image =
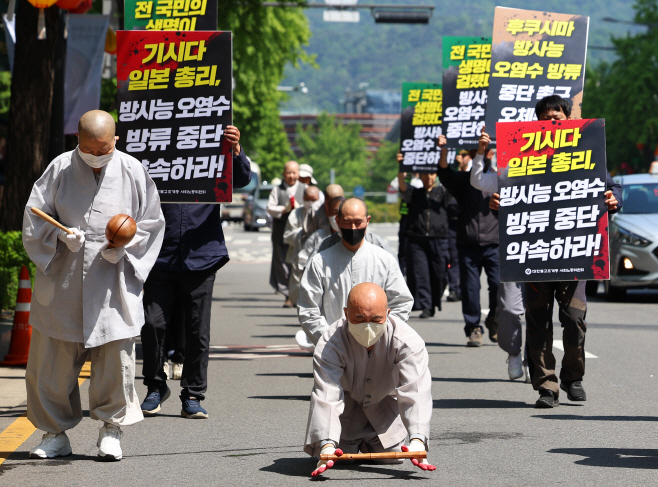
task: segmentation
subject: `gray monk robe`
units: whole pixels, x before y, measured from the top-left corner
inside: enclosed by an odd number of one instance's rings
[[[56,339],[85,344],[86,349],[115,340],[139,336],[144,322],[142,299],[142,287],[159,253],[164,233],[164,220],[156,187],[144,168],[135,158],[116,150],[112,159],[102,170],[98,184],[91,169],[74,150],[63,154],[52,162],[34,186],[25,210],[23,228],[23,242],[28,255],[37,267],[30,323],[43,334]],[[112,216],[123,213],[130,215],[137,222],[137,234],[125,248],[126,254],[116,265],[101,258],[100,248],[107,243],[105,228]],[[76,227],[85,232],[85,244],[79,252],[73,254],[57,237],[59,230],[35,215],[29,209],[33,206],[43,210],[67,227]]]
[[[379,285],[386,293],[391,313],[404,321],[408,320],[413,304],[413,298],[402,275],[396,258],[386,251],[366,241],[356,252],[350,252],[341,242],[317,254],[310,260],[302,277],[298,305],[298,316],[302,327],[312,342],[316,344],[330,324],[341,318],[344,314],[343,308],[347,306],[347,298],[352,288],[360,283],[369,282]]]
[[[314,384],[311,399],[304,450],[310,455],[317,456],[323,443],[328,440],[355,452],[360,439],[366,441],[369,447],[374,444],[381,450],[397,449],[408,433],[410,438],[418,438],[427,443],[433,406],[431,390],[432,382],[428,364],[428,355],[423,340],[411,327],[398,318],[389,315],[386,330],[370,352],[356,341],[348,330],[347,320],[343,318],[332,324],[317,344],[313,355]]]
[[[134,385],[135,341],[144,323],[143,285],[159,253],[164,233],[164,223],[157,188],[138,160],[117,150],[96,181],[93,171],[74,150],[63,154],[54,160],[34,186],[24,214],[23,242],[28,255],[37,266],[30,320],[34,328],[26,375],[28,399],[28,419],[38,428],[55,434],[71,428],[82,419],[82,415],[77,377],[86,358],[91,358],[91,376],[89,405],[90,417],[121,426],[129,425],[143,418]],[[104,259],[99,251],[106,243],[105,228],[111,217],[119,213],[131,215],[137,223],[137,234],[125,248],[125,254],[115,265]],[[29,210],[33,206],[41,209],[66,226],[79,228],[85,232],[85,241],[80,251],[74,253],[57,237],[60,230],[40,219]]]

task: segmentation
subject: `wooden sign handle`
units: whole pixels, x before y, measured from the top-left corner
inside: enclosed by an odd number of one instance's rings
[[[47,214],[41,210],[35,207],[31,207],[31,210],[33,213],[52,225],[70,234],[74,234],[72,230],[66,227]]]
[[[371,453],[357,453],[355,454],[345,453],[341,456],[325,454],[320,454],[320,459],[323,461],[335,460],[333,461],[348,460],[368,460],[391,459],[423,459],[427,458],[427,452],[422,451],[420,452],[393,452]]]

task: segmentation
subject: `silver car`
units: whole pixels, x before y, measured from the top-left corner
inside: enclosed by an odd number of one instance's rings
[[[622,185],[623,206],[619,213],[612,215],[610,227],[610,280],[604,282],[606,298],[611,301],[623,300],[628,288],[637,288],[658,287],[658,174],[638,174],[634,175],[617,176],[613,179]]]

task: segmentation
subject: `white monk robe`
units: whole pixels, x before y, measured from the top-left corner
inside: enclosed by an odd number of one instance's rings
[[[30,353],[26,377],[28,392],[28,417],[38,428],[52,432],[59,432],[74,426],[82,417],[79,407],[79,391],[75,394],[79,369],[91,348],[92,368],[90,390],[90,417],[119,425],[131,424],[141,419],[141,411],[134,387],[134,343],[144,323],[143,285],[159,253],[164,233],[164,221],[155,184],[138,160],[117,150],[96,181],[92,168],[81,159],[76,149],[54,159],[34,186],[25,210],[23,228],[23,242],[28,255],[37,267],[30,319],[38,346]],[[125,248],[125,254],[115,265],[101,257],[100,248],[106,244],[105,228],[110,218],[119,213],[131,215],[137,223],[137,234]],[[58,237],[59,230],[29,211],[34,205],[68,227],[76,227],[85,232],[85,243],[75,254]],[[57,365],[47,362],[56,356]]]
[[[347,319],[343,318],[332,324],[316,346],[313,359],[314,385],[312,392],[305,443],[305,452],[313,456],[317,456],[324,441],[332,441],[347,453],[356,453],[361,442],[365,442],[370,452],[393,450],[400,451],[400,443],[408,436],[425,442],[427,448],[433,404],[431,390],[432,382],[428,364],[428,355],[423,340],[410,326],[396,317],[389,315],[386,330],[370,352],[356,341],[348,329]]]
[[[308,264],[302,278],[298,303],[298,316],[302,327],[312,342],[316,344],[324,332],[328,329],[330,324],[341,318],[344,314],[343,308],[347,306],[347,298],[352,288],[358,284],[368,282],[376,284],[383,288],[386,293],[391,313],[406,322],[412,309],[413,299],[401,272],[396,258],[386,251],[366,241],[356,253],[349,251],[341,242],[315,255]]]

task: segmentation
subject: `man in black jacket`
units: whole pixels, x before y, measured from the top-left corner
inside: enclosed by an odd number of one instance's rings
[[[183,307],[185,335],[185,355],[181,381],[182,417],[193,419],[207,418],[208,414],[201,404],[207,388],[207,370],[209,355],[210,316],[215,272],[229,261],[221,224],[220,204],[163,204],[162,209],[166,222],[164,239],[159,256],[144,286],[144,300],[145,324],[141,332],[144,383],[148,389],[147,396],[141,406],[143,413],[148,416],[157,414],[161,405],[170,395],[164,371],[166,356],[165,337],[167,325],[171,322],[174,303],[177,299]],[[240,145],[240,132],[235,126],[228,126],[223,134],[232,145],[233,188],[241,188],[248,184],[251,177],[250,163]]]
[[[407,267],[412,271],[414,278],[409,287],[414,297],[414,310],[423,310],[419,317],[425,319],[434,316],[435,306],[441,311],[441,298],[446,285],[446,276],[449,258],[448,243],[448,222],[446,209],[447,193],[443,187],[435,187],[437,177],[435,173],[422,173],[420,177],[423,184],[423,188],[415,188],[405,182],[406,173],[398,173],[398,182],[403,201],[409,205],[405,231],[408,238],[408,250]]]
[[[489,329],[489,337],[493,342],[497,342],[497,325],[494,318],[495,315],[499,282],[499,262],[498,255],[499,237],[498,221],[489,208],[490,193],[484,193],[470,185],[470,171],[455,172],[447,164],[446,138],[440,135],[438,143],[443,148],[437,173],[441,182],[459,204],[459,213],[457,233],[457,245],[459,258],[462,310],[465,322],[465,333],[468,338],[467,346],[478,347],[482,345],[483,328],[480,324],[481,315],[480,296],[480,276],[483,268],[486,274],[489,288],[489,312],[484,324]]]

